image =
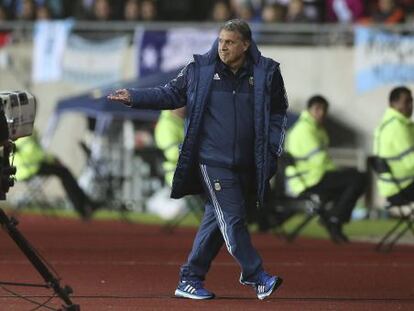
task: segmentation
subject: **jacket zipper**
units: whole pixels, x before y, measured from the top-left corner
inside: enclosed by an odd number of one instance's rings
[[[236,95],[236,89],[234,89],[233,92],[233,97],[234,115],[234,133],[233,152],[233,165],[236,165],[236,151],[237,133],[237,114]]]

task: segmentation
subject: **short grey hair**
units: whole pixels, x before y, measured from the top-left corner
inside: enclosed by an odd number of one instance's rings
[[[239,19],[231,19],[233,20],[226,21],[220,28],[220,32],[223,30],[235,32],[237,32],[241,35],[243,40],[251,41],[252,39],[252,33],[250,27],[246,21]]]

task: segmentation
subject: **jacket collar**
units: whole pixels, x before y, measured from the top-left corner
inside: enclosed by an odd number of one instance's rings
[[[395,118],[399,120],[404,123],[412,123],[411,119],[407,117],[395,109],[391,107],[388,107],[386,110],[383,118],[383,122],[385,122],[393,118]]]
[[[300,119],[312,124],[313,126],[318,127],[320,127],[319,126],[316,121],[314,117],[307,111],[309,110],[303,110],[300,115]]]

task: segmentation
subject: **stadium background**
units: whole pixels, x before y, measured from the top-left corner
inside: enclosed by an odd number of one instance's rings
[[[249,21],[262,53],[280,62],[292,112],[299,113],[310,96],[316,93],[324,94],[330,101],[332,123],[337,130],[331,138],[337,160],[364,169],[366,157],[372,151],[372,133],[387,105],[388,93],[393,86],[401,84],[414,85],[412,50],[414,46],[412,26],[413,0],[392,1],[396,6],[387,14],[379,14],[377,0],[346,1],[360,4],[361,9],[342,20],[328,12],[331,1],[309,0],[304,1],[282,0],[223,1],[231,14],[212,15],[217,1],[166,0],[136,2],[141,6],[148,2],[156,8],[156,14],[139,14],[135,18],[126,20],[123,9],[127,1],[13,0],[0,0],[0,90],[27,89],[38,97],[39,108],[35,126],[44,135],[59,101],[82,94],[95,98],[104,97],[106,88],[133,79],[144,82],[163,71],[180,67],[189,60],[189,56],[178,59],[180,52],[195,43],[209,45],[221,22],[220,18],[243,17]],[[391,254],[379,254],[373,251],[373,244],[355,242],[340,248],[326,240],[300,239],[291,245],[270,235],[253,234],[253,238],[270,269],[284,276],[287,281],[279,294],[264,304],[259,304],[247,289],[235,286],[238,270],[229,255],[222,251],[207,283],[222,297],[211,304],[196,304],[171,299],[179,265],[184,261],[194,233],[193,228],[178,229],[174,234],[166,235],[154,226],[137,225],[116,221],[94,221],[87,223],[65,218],[21,216],[21,228],[75,290],[74,300],[88,310],[236,310],[272,310],[278,307],[288,310],[412,310],[414,293],[412,288],[413,254],[411,246],[400,246]],[[49,150],[58,155],[79,177],[86,164],[85,154],[79,147],[79,141],[85,140],[89,134],[88,121],[83,114],[72,113],[61,118],[48,146]],[[32,268],[4,233],[1,239],[0,274],[12,282],[37,277]],[[26,306],[4,292],[0,297],[0,310],[28,310]],[[155,49],[166,59],[154,61],[154,55],[144,53],[145,42],[161,42]],[[94,3],[113,5],[110,15],[93,11]],[[48,196],[62,196],[59,184],[48,184]],[[144,55],[147,62],[156,64],[150,75],[142,66]],[[289,13],[292,3],[304,2],[302,9],[294,14]],[[263,10],[270,7],[274,14],[271,20],[264,19]],[[21,192],[24,186],[18,184],[10,191],[10,197]],[[131,124],[117,134],[128,139]],[[63,51],[58,32],[64,33],[68,29]],[[32,291],[30,297],[42,300],[45,294]],[[161,275],[164,281],[152,283],[154,275]],[[122,152],[132,146],[115,145]],[[29,1],[32,5],[31,11],[23,10]],[[51,55],[61,61],[48,63]],[[374,218],[372,222],[380,225],[381,221]],[[191,36],[181,32],[190,29]],[[377,241],[378,235],[367,239]],[[383,206],[379,199],[374,205]],[[376,233],[385,233],[382,227]]]

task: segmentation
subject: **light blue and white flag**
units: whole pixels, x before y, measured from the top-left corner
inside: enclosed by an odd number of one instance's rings
[[[102,41],[94,41],[72,34],[68,40],[68,46],[64,53],[62,66],[63,68],[63,80],[71,82],[95,87],[113,83],[122,80],[122,71],[123,65],[126,60],[125,54],[128,46],[128,37],[124,36]]]
[[[414,82],[414,36],[397,34],[378,29],[363,27],[357,27],[355,31],[355,60],[356,82],[356,88],[359,93],[370,91],[384,85],[394,84],[402,84]]]
[[[141,28],[136,28],[136,37],[138,65],[138,76],[140,77],[161,72],[166,72],[180,68],[184,66],[193,59],[193,54],[205,54],[211,47],[218,34],[217,29],[206,29],[180,28],[163,31],[144,30]]]
[[[33,63],[32,61],[32,81],[36,83],[49,82],[58,81],[61,77],[61,64],[63,53],[66,47],[67,39],[73,25],[73,20],[65,20],[63,21],[40,21],[35,23],[34,32]]]

